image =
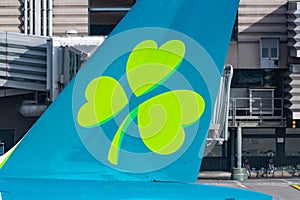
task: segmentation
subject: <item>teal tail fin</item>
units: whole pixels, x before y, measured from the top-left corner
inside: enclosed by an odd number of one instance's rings
[[[106,40],[43,115],[29,131],[2,166],[0,173],[0,177],[27,178],[46,178],[104,180],[150,180],[187,182],[196,180],[203,155],[205,143],[215,100],[218,91],[221,74],[225,61],[239,0],[139,0]]]

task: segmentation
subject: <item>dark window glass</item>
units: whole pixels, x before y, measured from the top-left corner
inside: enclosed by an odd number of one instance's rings
[[[247,154],[249,156],[263,156],[270,157],[275,156],[276,150],[276,143],[274,138],[243,138],[243,152]]]
[[[300,142],[300,138],[286,138],[285,141],[285,155],[288,156],[300,156],[300,150],[299,146]]]
[[[131,7],[135,2],[135,0],[90,0],[90,8],[112,8]]]
[[[90,0],[89,11],[89,29],[90,35],[108,35],[120,21],[125,15],[127,13],[128,9],[132,7],[136,1],[134,0]]]
[[[119,22],[124,16],[127,12],[121,11],[123,12],[90,12],[90,35],[108,35]]]
[[[262,58],[268,58],[269,57],[268,52],[268,48],[262,48]]]
[[[277,52],[277,48],[271,48],[271,58],[277,58],[278,57]]]

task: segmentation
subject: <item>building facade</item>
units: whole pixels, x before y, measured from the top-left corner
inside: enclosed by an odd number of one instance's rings
[[[237,37],[232,39],[226,62],[233,65],[234,69],[234,73],[231,88],[231,94],[229,118],[228,122],[230,135],[227,141],[221,145],[217,145],[204,160],[202,167],[203,170],[232,170],[236,165],[236,138],[238,127],[242,132],[242,147],[243,157],[247,157],[252,167],[257,169],[266,168],[270,159],[274,159],[275,166],[280,169],[284,169],[299,168],[300,149],[298,145],[300,142],[299,115],[299,70],[298,39],[299,1],[293,1],[279,0],[271,1],[241,0],[237,16]]]
[[[250,160],[252,167],[258,168],[265,167],[270,157],[274,158],[276,166],[282,168],[294,167],[300,164],[300,122],[300,38],[300,1],[288,0],[241,0],[226,62],[234,67],[234,74],[232,80],[228,127],[229,137],[222,139],[204,159],[202,167],[203,170],[230,170],[235,167],[236,143],[237,130],[241,127],[243,139],[243,152]],[[0,31],[5,31],[37,36],[41,37],[64,36],[66,32],[76,30],[79,36],[107,35],[135,3],[135,0],[48,0],[1,0],[0,5]],[[16,109],[24,99],[41,98],[45,95],[49,98],[51,91],[45,90],[44,93],[24,90],[8,94],[13,88],[0,85],[1,90],[0,107],[0,129],[8,135],[13,134],[14,142],[18,141],[26,131],[34,122],[36,118],[22,116]],[[43,75],[47,77],[47,72]]]

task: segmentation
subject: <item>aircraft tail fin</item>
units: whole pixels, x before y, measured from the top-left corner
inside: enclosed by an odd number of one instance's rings
[[[230,40],[238,5],[238,0],[189,0],[139,0],[101,46],[85,64],[76,76],[28,132],[0,170],[0,177],[80,179],[95,180],[151,180],[188,182],[196,180],[204,152],[204,147],[222,72]]]

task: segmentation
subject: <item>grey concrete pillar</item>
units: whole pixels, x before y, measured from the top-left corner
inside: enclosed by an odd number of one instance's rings
[[[236,144],[237,154],[237,165],[235,169],[234,167],[232,174],[232,178],[233,180],[237,180],[241,181],[246,180],[248,179],[247,172],[248,171],[244,168],[242,168],[242,127],[238,126],[237,131],[237,140]]]
[[[237,168],[241,168],[242,166],[242,127],[239,126],[237,130]]]

